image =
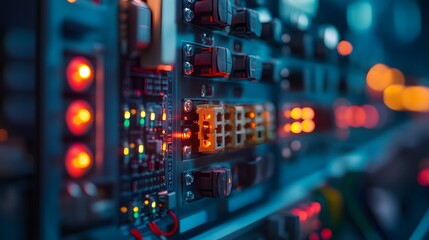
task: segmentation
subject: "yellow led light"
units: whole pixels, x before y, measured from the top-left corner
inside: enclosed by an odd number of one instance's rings
[[[146,112],[145,111],[141,111],[140,113],[140,117],[143,118],[147,117],[146,116]]]
[[[152,202],[151,207],[154,208],[156,207],[156,202]]]
[[[139,210],[139,209],[136,205],[133,209],[134,212],[138,212]]]
[[[146,205],[150,204],[149,203],[149,200],[145,200],[144,203]]]
[[[84,169],[88,167],[91,163],[91,161],[90,156],[86,153],[84,152],[80,152],[72,161],[72,165],[76,168]]]
[[[291,128],[290,129],[292,133],[298,134],[302,132],[302,126],[300,122],[295,122],[291,124]]]
[[[162,120],[165,121],[166,121],[167,118],[166,115],[165,111],[162,115]]]
[[[81,78],[86,79],[84,78],[89,78],[91,75],[91,70],[88,65],[84,64],[80,64],[82,65],[79,65],[78,69],[78,73]]]
[[[404,110],[404,108],[402,100],[402,94],[405,88],[403,85],[391,85],[384,90],[383,99],[384,102],[386,106],[392,110],[398,111],[403,110]]]
[[[91,113],[86,109],[80,109],[77,114],[80,121],[84,123],[86,123],[90,121],[91,119]]]
[[[411,87],[407,87],[403,90],[401,98],[402,98],[402,103],[406,110],[418,112],[429,112],[429,88],[422,86],[413,86]]]
[[[123,153],[125,156],[129,155],[129,148],[127,147],[125,147],[123,151]]]
[[[306,107],[302,108],[302,110],[301,115],[302,119],[306,120],[310,120],[314,118],[315,117],[315,113],[313,109],[309,107]]]
[[[314,121],[310,120],[304,120],[301,125],[302,127],[302,131],[306,133],[310,133],[314,131],[315,127],[315,125]]]
[[[144,151],[144,145],[140,144],[138,148],[138,152],[141,153],[145,152]]]
[[[124,117],[125,119],[129,119],[131,116],[131,115],[130,111],[125,111],[124,113]]]
[[[291,116],[291,118],[295,119],[293,120],[297,120],[301,119],[302,115],[302,109],[297,107],[292,109],[290,114]]]
[[[164,151],[165,152],[167,148],[167,144],[165,143],[163,143],[162,147],[162,151]]]
[[[124,206],[120,208],[120,211],[123,213],[127,213],[128,210],[127,207]]]
[[[151,112],[153,113],[150,113],[150,120],[153,121],[154,121],[156,117],[155,113]]]

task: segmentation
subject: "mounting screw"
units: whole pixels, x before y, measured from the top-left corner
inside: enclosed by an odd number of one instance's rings
[[[192,152],[192,148],[189,146],[184,146],[183,148],[183,152],[184,158],[189,159],[191,156]]]
[[[188,113],[192,111],[193,107],[193,102],[190,100],[186,100],[184,103],[184,111]]]
[[[193,65],[191,63],[187,62],[185,62],[184,67],[184,73],[189,76],[190,75],[193,73],[194,69]]]
[[[183,131],[183,139],[189,139],[191,137],[192,133],[191,129],[189,128],[184,128]]]
[[[195,198],[195,194],[191,191],[187,191],[185,195],[185,200],[187,201],[191,201]]]
[[[191,9],[187,8],[185,8],[184,11],[184,17],[186,22],[190,22],[192,21],[194,17],[194,13]]]
[[[290,86],[290,84],[288,80],[284,80],[281,82],[281,86],[282,90],[289,90]]]
[[[194,182],[194,178],[192,174],[192,173],[189,172],[185,174],[184,179],[186,185],[189,186],[193,184]]]
[[[282,42],[286,44],[290,43],[291,39],[291,36],[288,34],[286,33],[282,35],[281,38]]]
[[[281,69],[281,77],[285,78],[289,77],[290,73],[289,69],[288,68],[285,68]]]
[[[194,55],[194,47],[192,45],[188,44],[187,43],[184,47],[184,54],[186,57],[190,57]]]

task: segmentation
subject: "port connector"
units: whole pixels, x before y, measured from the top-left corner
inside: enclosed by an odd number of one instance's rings
[[[243,147],[245,142],[245,120],[244,115],[245,117],[244,106],[225,105],[225,137],[226,147],[234,149]]]
[[[249,144],[257,144],[263,142],[265,139],[264,115],[264,107],[265,106],[257,104],[259,105],[247,105],[245,108],[245,117],[246,139],[246,143]]]
[[[199,117],[198,122],[199,130],[198,137],[200,145],[199,148],[199,152],[204,153],[215,153],[224,150],[225,146],[225,132],[224,128],[225,124],[224,115],[224,107],[217,105],[206,104],[202,105],[198,105],[196,111]]]

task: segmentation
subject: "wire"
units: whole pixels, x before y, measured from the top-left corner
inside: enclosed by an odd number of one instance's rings
[[[131,235],[137,240],[143,240],[143,238],[142,234],[139,230],[135,228],[131,228],[130,231],[130,235]]]
[[[158,236],[163,235],[161,236],[169,237],[173,235],[177,232],[179,226],[179,222],[177,217],[174,213],[173,211],[169,210],[168,212],[171,217],[172,217],[174,224],[173,229],[168,232],[165,232],[161,230],[155,222],[152,222],[148,224],[149,229],[156,235]]]

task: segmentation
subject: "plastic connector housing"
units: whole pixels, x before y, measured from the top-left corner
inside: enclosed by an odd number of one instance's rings
[[[263,142],[265,139],[264,113],[264,106],[259,104],[257,105],[248,105],[245,107],[246,125],[246,143],[249,144],[257,144]]]
[[[205,105],[198,105],[196,111],[199,117],[198,123],[199,127],[198,139],[200,143],[199,150],[200,153],[214,153],[225,150],[225,132],[224,128],[225,124],[224,113],[224,107],[217,105],[203,104]]]
[[[225,105],[225,130],[226,148],[232,148],[232,149],[244,147],[246,135],[245,128],[245,115],[244,106],[229,105]]]

